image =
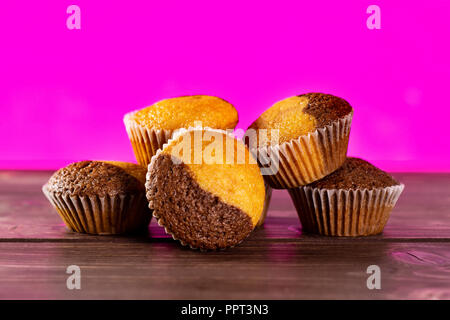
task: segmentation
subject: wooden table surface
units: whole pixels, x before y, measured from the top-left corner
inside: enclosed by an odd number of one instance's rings
[[[148,234],[130,237],[118,236],[91,236],[69,232],[43,195],[40,188],[52,173],[43,171],[38,172],[0,171],[0,299],[284,299],[393,299],[450,299],[450,174],[398,173],[394,174],[406,187],[382,235],[360,238],[333,238],[302,234],[300,223],[286,191],[274,191],[268,218],[264,227],[255,231],[244,243],[230,250],[215,252],[198,252],[183,247],[166,235],[163,229],[152,222]],[[81,269],[81,290],[68,290],[66,286],[66,267],[77,264]],[[366,283],[369,274],[365,272],[369,265],[378,265],[381,270],[381,290],[368,290]]]

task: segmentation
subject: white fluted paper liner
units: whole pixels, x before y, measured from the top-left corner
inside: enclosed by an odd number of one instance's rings
[[[353,111],[346,116],[322,128],[318,128],[313,132],[303,135],[296,139],[278,145],[256,148],[252,148],[251,152],[258,161],[261,168],[268,169],[261,165],[261,160],[266,163],[272,164],[278,161],[279,165],[277,169],[270,169],[268,175],[264,175],[264,177],[271,187],[277,189],[285,189],[299,187],[313,182],[320,179],[336,170],[342,165],[346,158],[349,137],[353,113]]]
[[[101,235],[128,233],[148,226],[152,216],[148,208],[148,204],[144,193],[112,196],[108,195],[103,197],[97,196],[75,196],[47,191],[44,185],[43,191],[47,198],[55,208],[69,229],[76,232]]]
[[[161,149],[166,142],[172,137],[174,130],[156,129],[147,128],[139,125],[136,121],[133,120],[133,116],[137,111],[127,113],[124,117],[124,122],[128,136],[131,142],[132,146],[137,162],[142,166],[148,166],[152,157],[156,154],[157,150]]]
[[[288,190],[293,201],[302,225],[302,229],[307,232],[330,236],[365,236],[378,234],[382,232],[389,218],[390,213],[397,201],[404,188],[403,184],[394,186],[369,190],[367,189],[346,190],[340,189],[320,189],[307,186]]]
[[[213,129],[209,127],[190,127],[188,128],[183,128],[177,129],[164,145],[160,148],[152,158],[148,166],[145,186],[147,190],[150,188],[150,173],[155,162],[157,158],[164,148],[181,135],[187,132],[198,130],[207,130],[219,133],[225,134],[233,138],[236,138],[233,134],[225,130],[219,129]],[[153,216],[156,220],[159,226],[163,227],[166,233],[172,237],[175,241],[179,241],[181,245],[185,246],[189,246],[190,248],[195,250],[198,249],[201,251],[207,251],[207,250],[193,246],[194,245],[184,242],[183,240],[176,237],[171,230],[167,229],[162,222],[161,216],[158,211],[153,205],[148,193],[147,191],[146,197],[147,195],[148,205],[152,211]],[[264,222],[270,200],[271,192],[272,191],[269,186],[266,186],[266,192],[268,187],[270,191],[270,195],[267,199],[267,191],[263,211],[264,219],[262,216],[255,227],[257,227],[263,224]],[[226,248],[222,248],[221,250],[232,248],[238,245],[243,242],[245,238],[238,243],[233,246]],[[249,233],[247,237],[251,234]]]

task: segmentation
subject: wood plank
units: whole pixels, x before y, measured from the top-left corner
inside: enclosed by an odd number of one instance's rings
[[[204,253],[187,249],[181,249],[173,242],[156,241],[151,245],[144,243],[108,243],[101,242],[59,243],[0,243],[0,299],[171,299],[382,299],[450,299],[450,253],[448,243],[402,243],[343,241],[325,243],[314,241],[290,242],[273,240],[263,242],[249,241],[231,250]],[[74,264],[81,267],[81,290],[67,290],[66,285],[66,267]],[[366,284],[368,275],[366,271],[368,266],[374,264],[381,268],[381,290],[368,290]]]
[[[333,238],[303,234],[290,198],[285,191],[275,191],[265,227],[254,231],[247,240],[236,248],[224,251],[203,253],[184,248],[168,237],[160,227],[151,224],[148,233],[134,236],[91,236],[67,232],[61,221],[40,191],[41,186],[50,177],[51,172],[4,172],[0,173],[0,299],[54,298],[95,299],[101,298],[148,299],[339,299],[353,298],[362,299],[450,299],[450,195],[448,191],[450,184],[450,174],[393,174],[407,186],[383,235],[361,238]],[[66,267],[73,263],[82,267],[82,289],[78,291],[66,289]],[[382,290],[368,290],[366,286],[366,267],[373,264],[379,265],[382,272]]]
[[[46,239],[55,240],[60,239],[64,241],[111,241],[110,237],[89,236],[68,232],[59,217],[42,194],[41,187],[50,176],[52,172],[40,171],[36,172],[12,171],[0,171],[0,241],[10,240],[17,241],[24,239],[39,241]],[[399,173],[394,175],[407,186],[392,214],[384,233],[378,236],[370,237],[375,240],[428,239],[450,238],[450,194],[447,189],[450,184],[450,174],[433,174]],[[269,210],[269,217],[264,228],[255,232],[250,239],[296,239],[301,240],[313,237],[319,240],[328,241],[323,237],[318,237],[302,234],[299,220],[287,192],[283,190],[275,190]],[[133,241],[148,237],[159,238],[169,238],[161,228],[152,222],[148,234],[135,237],[114,237],[116,241]]]

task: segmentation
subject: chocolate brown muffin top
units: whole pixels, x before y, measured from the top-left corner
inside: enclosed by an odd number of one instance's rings
[[[308,185],[313,188],[326,189],[371,189],[399,185],[399,182],[387,173],[381,170],[364,160],[357,158],[353,158],[349,157],[340,168],[331,174],[323,178]]]
[[[306,94],[299,95],[299,97],[306,97],[308,100],[307,108],[303,109],[303,112],[311,115],[316,119],[317,123],[317,127],[323,127],[330,124],[337,119],[344,117],[352,111],[352,108],[349,103],[345,100],[336,96],[328,94],[318,93],[308,93]]]
[[[69,165],[55,172],[44,187],[49,192],[63,193],[71,195],[82,196],[96,195],[101,196],[123,194],[137,193],[145,191],[145,178],[146,170],[135,164],[119,162],[95,161],[81,161]]]

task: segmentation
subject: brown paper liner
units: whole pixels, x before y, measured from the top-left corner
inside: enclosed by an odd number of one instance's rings
[[[43,191],[47,198],[55,208],[68,228],[73,231],[83,233],[102,235],[126,233],[146,228],[150,222],[152,216],[148,206],[144,193],[138,194],[107,196],[102,197],[96,196],[72,196],[65,194],[50,192],[47,191],[44,185]]]
[[[128,136],[130,140],[137,162],[142,166],[147,167],[151,161],[151,158],[156,154],[157,150],[161,149],[166,142],[171,138],[175,130],[156,129],[146,128],[141,126],[132,119],[132,117],[136,111],[128,113],[124,116],[124,122]]]
[[[271,164],[278,159],[279,163],[278,171],[273,171],[268,175],[264,175],[264,178],[271,187],[277,189],[284,189],[293,188],[305,185],[320,179],[336,170],[342,165],[346,158],[349,137],[353,111],[343,118],[335,121],[330,125],[317,129],[313,132],[306,135],[301,136],[297,139],[282,143],[281,145],[267,146],[251,150],[254,155],[258,160],[259,166],[263,168],[259,160],[261,159]],[[256,155],[256,151],[263,151],[262,153],[258,152],[259,158]]]
[[[378,234],[382,232],[388,220],[390,214],[404,188],[403,184],[370,190],[366,189],[349,190],[337,189],[324,189],[312,188],[307,186],[288,190],[293,201],[302,225],[302,229],[306,232],[330,236],[365,236]]]
[[[257,228],[263,226],[265,222],[267,215],[268,209],[269,207],[272,194],[272,189],[265,181],[265,197],[263,211],[261,216],[257,224],[256,225]]]

